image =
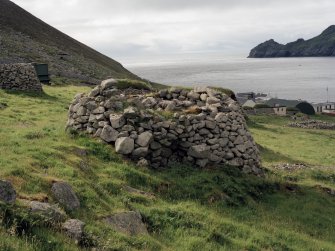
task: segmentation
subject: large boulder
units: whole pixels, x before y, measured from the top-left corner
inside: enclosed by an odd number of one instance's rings
[[[132,153],[132,152],[134,149],[134,139],[133,139],[129,137],[121,137],[116,140],[115,147],[116,152],[122,154],[126,155]]]
[[[67,210],[70,211],[77,209],[80,207],[80,202],[72,188],[68,183],[64,182],[57,182],[53,184],[51,191],[56,200]]]
[[[115,230],[129,235],[138,235],[147,234],[148,232],[145,224],[143,223],[141,214],[139,212],[129,211],[131,212],[126,212],[118,213],[108,217],[105,219],[106,223],[110,224]]]
[[[3,180],[0,180],[0,201],[7,203],[15,203],[16,197],[16,192],[13,187],[11,183],[7,181]]]

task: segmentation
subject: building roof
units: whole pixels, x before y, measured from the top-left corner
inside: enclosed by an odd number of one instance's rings
[[[243,105],[243,107],[252,107],[252,108],[257,104],[252,100],[247,100]]]
[[[283,106],[292,107],[296,107],[298,104],[303,103],[308,103],[308,102],[301,100],[290,100],[282,99],[272,98],[268,100],[264,103],[266,104],[270,106],[271,106],[275,107],[276,105]]]

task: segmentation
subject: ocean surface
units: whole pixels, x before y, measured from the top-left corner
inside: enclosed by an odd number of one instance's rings
[[[143,78],[156,82],[171,85],[196,86],[205,85],[225,87],[229,88],[236,92],[247,92],[249,91],[265,93],[272,97],[291,99],[299,99],[306,100],[310,102],[321,102],[330,101],[335,102],[335,58],[286,58],[264,59],[254,59],[230,57],[228,58],[212,58],[200,57],[196,59],[191,59],[155,60],[138,63],[136,62],[128,62],[125,66],[133,72]]]

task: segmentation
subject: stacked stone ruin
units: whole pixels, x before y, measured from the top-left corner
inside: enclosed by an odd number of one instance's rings
[[[18,64],[0,64],[0,89],[15,90],[23,91],[42,92],[42,86],[39,80],[34,67],[32,64],[24,63]]]
[[[227,165],[242,168],[245,173],[261,174],[259,151],[250,133],[247,128],[245,119],[237,102],[225,94],[210,88],[200,87],[191,90],[180,88],[172,88],[155,92],[149,92],[130,89],[124,90],[119,90],[115,87],[116,81],[111,79],[104,81],[87,95],[78,93],[70,106],[67,127],[76,130],[81,130],[100,138],[104,141],[114,145],[116,152],[126,156],[142,165],[149,165],[154,168],[165,167],[179,162],[192,164],[199,167]]]

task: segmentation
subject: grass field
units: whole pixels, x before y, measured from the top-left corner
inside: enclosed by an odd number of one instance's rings
[[[17,222],[8,225],[8,212],[12,213],[11,218],[18,220],[23,218],[19,199],[44,200],[54,201],[49,191],[53,180],[64,180],[71,184],[79,197],[82,207],[74,213],[68,213],[70,217],[80,219],[86,223],[87,243],[95,245],[98,250],[335,250],[335,197],[326,192],[335,188],[335,156],[334,151],[335,131],[307,130],[287,127],[288,118],[256,116],[250,118],[249,126],[260,147],[266,174],[263,178],[244,175],[238,169],[228,168],[205,170],[196,170],[188,166],[179,166],[163,171],[155,171],[138,167],[116,155],[111,147],[84,135],[75,135],[65,132],[68,105],[76,93],[89,91],[86,87],[65,86],[67,87],[44,87],[46,93],[38,96],[14,92],[0,91],[0,103],[6,103],[7,107],[0,110],[0,179],[10,179],[18,193],[18,201],[15,206],[9,208],[2,205],[0,232],[0,250],[80,250],[86,247],[79,247],[59,231],[37,224],[31,224],[24,235],[17,236]],[[118,233],[103,223],[102,218],[115,212],[137,210],[143,215],[150,234],[146,236],[131,237]],[[303,163],[308,166],[302,170],[288,171],[272,168],[279,163]],[[129,186],[155,194],[154,198],[148,196],[132,194],[125,190],[123,186]]]

